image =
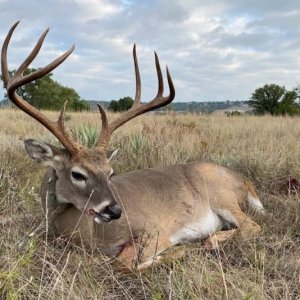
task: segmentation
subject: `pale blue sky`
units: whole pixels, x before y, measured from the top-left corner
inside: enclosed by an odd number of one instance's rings
[[[156,94],[156,79],[153,56],[153,49],[159,54],[162,66],[168,64],[176,87],[176,101],[202,101],[239,100],[248,99],[254,89],[268,83],[284,85],[290,89],[300,83],[300,0],[242,0],[236,1],[226,0],[210,1],[188,0],[183,1],[175,0],[136,1],[124,0],[51,0],[0,0],[0,42],[2,42],[10,26],[17,20],[21,20],[9,48],[9,60],[11,68],[15,68],[25,58],[44,29],[50,26],[50,32],[38,58],[33,64],[34,67],[41,67],[69,48],[74,42],[76,46],[74,54],[54,72],[54,78],[63,84],[75,88],[84,99],[108,100],[117,99],[124,96],[134,96],[134,77],[131,53],[133,42],[137,44],[143,88],[142,101],[150,100]]]

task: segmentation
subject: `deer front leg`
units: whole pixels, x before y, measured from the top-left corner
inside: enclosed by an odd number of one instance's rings
[[[205,240],[204,241],[204,245],[205,249],[209,250],[212,255],[214,256],[218,256],[219,254],[219,243],[225,242],[227,240],[231,238],[236,234],[237,230],[238,229],[230,229],[232,230],[220,231],[216,232]]]
[[[117,258],[127,270],[134,271],[143,271],[152,266],[168,261],[180,258],[184,255],[184,251],[175,251],[171,253],[164,254],[163,252],[167,249],[171,247],[172,245],[168,238],[160,238],[156,237],[146,238],[142,237],[135,239],[132,243],[128,244],[118,256]]]

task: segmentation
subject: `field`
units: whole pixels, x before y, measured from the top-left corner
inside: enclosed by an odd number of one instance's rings
[[[300,299],[300,201],[299,193],[288,192],[287,183],[290,178],[300,178],[300,119],[284,117],[230,117],[168,114],[163,116],[149,114],[138,118],[117,131],[113,137],[111,147],[121,149],[112,164],[116,173],[125,172],[131,170],[198,160],[218,163],[238,171],[253,181],[257,188],[261,199],[267,211],[266,215],[252,215],[262,227],[262,233],[255,238],[242,239],[238,235],[221,246],[220,258],[215,258],[205,251],[200,243],[187,245],[185,257],[148,270],[144,273],[126,274],[119,271],[114,262],[98,253],[93,253],[79,245],[65,244],[59,239],[47,238],[44,233],[31,237],[20,246],[26,234],[30,233],[43,219],[43,214],[39,201],[39,185],[44,170],[27,156],[22,142],[25,138],[34,138],[54,143],[54,138],[40,125],[21,112],[5,109],[0,111],[0,201],[1,205],[0,224],[0,299],[212,299]],[[67,114],[66,125],[74,131],[83,133],[82,127],[91,129],[83,135],[87,143],[100,125],[100,115],[95,113]],[[54,118],[57,114],[47,113]]]

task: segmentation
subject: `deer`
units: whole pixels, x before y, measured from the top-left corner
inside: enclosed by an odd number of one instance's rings
[[[74,51],[74,46],[46,66],[28,75],[22,74],[38,55],[49,29],[42,34],[32,51],[12,76],[9,72],[7,58],[8,45],[19,20],[10,29],[3,44],[1,55],[1,67],[4,84],[9,99],[20,109],[38,122],[54,135],[63,147],[52,145],[39,140],[29,139],[24,141],[27,154],[36,162],[48,167],[41,184],[41,202],[45,213],[57,234],[67,234],[89,247],[96,247],[101,253],[114,258],[131,271],[143,270],[165,260],[165,251],[178,245],[203,241],[213,249],[237,232],[244,236],[257,235],[262,228],[243,211],[246,205],[262,212],[264,208],[251,181],[240,174],[223,166],[207,162],[194,162],[137,170],[122,174],[115,174],[110,164],[113,155],[108,150],[110,139],[113,133],[124,124],[138,116],[169,104],[175,97],[175,89],[168,66],[166,70],[169,94],[164,96],[164,83],[158,55],[154,51],[158,86],[157,94],[152,101],[141,103],[141,80],[135,44],[133,48],[133,53],[136,87],[134,103],[130,109],[109,122],[105,109],[98,104],[102,127],[96,146],[92,149],[88,149],[74,139],[64,125],[65,103],[56,122],[51,120],[39,110],[32,106],[17,93],[18,88],[34,80],[41,78],[59,66]]]

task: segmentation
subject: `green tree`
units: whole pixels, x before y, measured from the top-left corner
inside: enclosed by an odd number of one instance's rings
[[[287,91],[280,102],[276,112],[277,115],[292,115],[290,116],[299,115],[300,113],[300,107],[298,103],[296,102],[297,98],[297,93],[294,89],[293,91]]]
[[[115,112],[118,112],[119,110],[119,105],[117,100],[111,100],[111,101],[108,107],[108,110]]]
[[[124,98],[120,98],[118,101],[114,100],[111,101],[108,107],[108,110],[110,110],[114,112],[120,112],[129,110],[132,106],[134,102],[134,100],[130,97],[122,97]]]
[[[76,111],[89,110],[89,106],[87,102],[80,98],[78,94],[74,89],[67,87],[63,86],[59,83],[51,78],[54,74],[50,73],[40,79],[31,82],[17,89],[17,93],[21,96],[32,105],[40,109],[60,110],[65,102],[68,101],[68,109]],[[26,70],[25,75],[32,73],[37,70],[32,68]],[[12,76],[15,72],[15,70],[10,72]],[[7,95],[5,95],[5,99],[8,99]],[[1,78],[2,81],[2,75]]]
[[[297,97],[299,99],[297,99],[299,106],[300,104],[300,84],[298,84],[294,89],[295,93],[296,91]]]
[[[275,84],[267,84],[262,87],[255,90],[251,97],[251,99],[248,104],[253,107],[254,113],[259,114],[265,114],[267,113],[273,115],[286,115],[284,114],[294,115],[299,113],[299,106],[296,101],[297,99],[297,93],[294,91],[287,91],[284,86],[280,86]]]

